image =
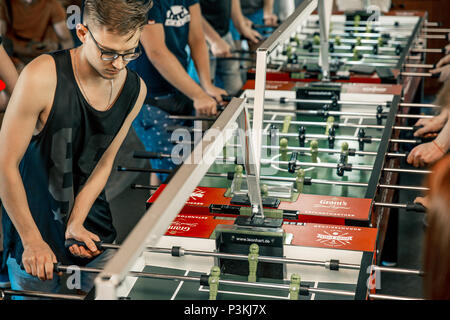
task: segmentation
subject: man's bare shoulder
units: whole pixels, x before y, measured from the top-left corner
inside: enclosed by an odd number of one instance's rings
[[[56,80],[56,67],[54,59],[49,55],[45,54],[36,58],[27,65],[22,72],[21,75],[28,77],[32,80],[37,80],[40,82],[48,82],[45,80]]]
[[[54,59],[49,55],[44,54],[38,57],[29,63],[24,69],[20,75],[21,80],[25,83],[27,88],[31,87],[32,91],[36,93],[38,91],[44,96],[46,92],[52,97],[56,88],[57,81],[56,66]]]
[[[56,89],[57,83],[56,67],[54,59],[48,55],[41,55],[28,64],[21,73],[13,95],[20,99],[12,99],[21,103],[26,103],[29,107],[33,107],[36,111],[45,109],[51,106]]]

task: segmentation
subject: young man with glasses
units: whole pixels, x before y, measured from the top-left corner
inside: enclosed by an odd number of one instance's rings
[[[127,68],[127,63],[140,56],[139,41],[143,27],[147,22],[146,15],[153,1],[101,0],[85,0],[83,24],[77,25],[77,34],[83,44],[76,49],[66,50],[40,56],[31,62],[22,72],[8,106],[0,137],[0,195],[6,213],[3,217],[4,247],[12,289],[51,292],[57,292],[60,287],[60,276],[53,274],[53,263],[60,262],[66,265],[86,265],[92,267],[102,268],[111,255],[108,251],[100,252],[93,243],[100,240],[110,243],[115,240],[116,232],[113,226],[110,208],[104,190],[113,165],[114,159],[134,119],[139,112],[146,95],[146,86],[136,73]],[[95,274],[81,274],[80,286],[74,288],[86,292],[92,288]],[[86,244],[86,248],[75,245],[66,250],[65,239],[75,239]]]

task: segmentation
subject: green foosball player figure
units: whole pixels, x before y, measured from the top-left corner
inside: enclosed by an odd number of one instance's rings
[[[292,116],[285,116],[283,123],[283,126],[282,133],[288,133],[289,131],[290,125],[292,120]]]
[[[336,46],[340,46],[341,44],[341,37],[340,36],[336,36],[335,39],[335,44]]]
[[[341,146],[341,154],[345,163],[348,163],[349,148],[349,144],[347,142],[343,142]]]
[[[293,38],[293,40],[299,48],[300,44],[301,46],[301,40],[298,34],[296,34]]]
[[[289,58],[291,58],[293,53],[293,49],[292,46],[288,45],[286,48],[286,56]]]
[[[257,268],[259,253],[259,246],[256,244],[251,244],[249,250],[248,260],[249,264],[249,269],[248,282],[256,282],[256,276]]]
[[[295,183],[296,183],[296,187],[297,191],[299,194],[302,193],[303,188],[304,184],[304,180],[306,175],[306,173],[304,169],[299,169],[297,173],[297,177]]]
[[[310,142],[311,154],[311,162],[316,163],[318,162],[318,147],[319,145],[317,140],[314,140]]]
[[[301,279],[299,275],[297,274],[292,274],[291,276],[291,280],[289,289],[290,297],[291,300],[297,300],[299,299],[299,295]]]
[[[233,192],[239,192],[241,189],[243,173],[243,166],[241,165],[236,165],[235,170],[235,181],[234,188]]]
[[[359,27],[361,19],[361,16],[360,15],[356,15],[354,18],[354,27],[357,27],[355,28]]]
[[[268,197],[269,193],[269,188],[267,184],[262,184],[260,189],[261,191],[261,196],[264,197]]]
[[[209,285],[209,300],[216,300],[218,291],[220,276],[220,268],[217,266],[213,266],[215,267],[212,267],[208,281]]]
[[[326,127],[325,131],[325,135],[329,136],[329,130],[334,126],[335,118],[333,116],[329,116],[327,119]]]
[[[360,56],[359,52],[355,47],[353,50],[353,55],[352,59],[353,61],[357,61],[360,60]]]
[[[314,45],[320,45],[321,40],[319,35],[315,35],[313,38],[313,41]]]
[[[281,138],[280,141],[280,148],[281,160],[284,161],[289,161],[288,156],[288,148],[287,150],[288,144],[288,139],[284,138]]]
[[[227,155],[227,142],[225,142],[223,149],[222,156],[223,154],[224,161],[226,161]]]

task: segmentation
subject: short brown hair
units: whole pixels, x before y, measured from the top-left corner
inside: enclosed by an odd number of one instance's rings
[[[424,295],[426,299],[441,300],[446,300],[450,299],[450,205],[450,154],[435,164],[431,174],[429,175],[427,184],[430,189],[429,196],[430,203],[427,214],[427,220],[428,224],[425,237],[424,248]]]
[[[83,23],[88,21],[98,26],[104,26],[110,31],[114,31],[121,35],[126,35],[143,27],[148,23],[147,14],[153,5],[153,0],[84,0]]]

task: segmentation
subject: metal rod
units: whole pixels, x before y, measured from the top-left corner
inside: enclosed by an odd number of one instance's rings
[[[415,64],[407,63],[403,65],[403,67],[408,68],[417,68],[430,69],[434,69],[435,67],[435,65],[433,64]]]
[[[418,119],[416,118],[423,119],[431,119],[435,117],[432,115],[424,115],[406,114],[397,114],[396,117],[399,118],[409,118]]]
[[[320,134],[305,134],[305,138],[310,139],[324,140],[328,140],[329,136],[330,135]],[[358,141],[359,141],[359,137],[349,136],[335,136],[333,137],[337,140]],[[293,137],[297,138],[299,134],[295,133],[278,133],[277,135],[280,137]],[[371,141],[380,142],[382,138],[371,138]],[[266,132],[262,134],[268,136],[270,134]],[[397,142],[399,141],[394,141]]]
[[[400,72],[401,76],[408,77],[428,77],[430,78],[437,77],[438,74],[429,73],[411,72]]]
[[[449,38],[448,34],[446,35],[432,35],[424,34],[420,36],[420,38],[427,39],[437,39],[448,40]]]
[[[321,179],[310,179],[312,185],[314,184],[338,185],[356,187],[368,187],[367,183],[345,181],[327,180]],[[382,188],[390,189],[388,188],[407,190],[411,190],[428,191],[429,189],[424,187],[412,186],[407,186],[387,185],[381,184],[377,187]],[[260,179],[267,181],[277,181],[296,182],[296,178],[290,177],[266,176],[261,176]],[[228,178],[228,175],[223,173],[211,174],[208,173],[207,176],[215,177],[220,178]],[[245,175],[242,176],[245,177]]]
[[[423,276],[424,274],[425,273],[421,270],[414,269],[398,268],[385,267],[381,266],[373,265],[371,270],[378,271],[389,273],[394,273],[401,274],[412,275]]]
[[[304,162],[296,161],[296,166],[305,166],[312,167],[327,168],[331,168],[333,169],[338,168],[339,164],[325,163],[320,163]],[[289,161],[275,161],[263,159],[261,159],[261,163],[264,164],[270,164],[274,163],[282,165],[289,165]],[[352,165],[352,170],[367,171],[372,171],[373,167],[369,166],[357,165],[353,166]]]
[[[284,97],[278,98],[274,98],[266,97],[265,100],[266,101],[278,102],[282,104],[289,103],[321,104],[326,105],[336,103],[332,100],[304,99],[297,99]],[[358,101],[343,100],[338,100],[335,102],[339,105],[347,105],[370,106],[377,106],[381,105],[386,106],[387,102]],[[432,108],[440,108],[440,106],[434,104],[412,103],[407,103],[401,102],[398,106],[405,107],[409,107]],[[265,111],[278,112],[288,112],[295,113],[296,110],[289,110],[269,109],[265,108]],[[254,99],[253,97],[246,97],[245,99],[250,101]]]
[[[386,153],[386,156],[391,157],[400,157],[404,158],[408,156],[406,153]]]
[[[412,48],[411,50],[412,52],[421,53],[445,53],[445,49],[443,48]]]
[[[409,169],[391,168],[383,168],[383,171],[387,172],[404,173],[421,174],[430,174],[433,172],[430,170],[423,170]]]
[[[409,186],[391,185],[386,185],[380,184],[378,187],[382,188],[391,189],[407,190],[420,191],[429,191],[429,188],[425,187],[417,186]]]
[[[320,153],[330,153],[341,154],[342,150],[323,148],[319,148],[316,150]],[[289,151],[310,152],[311,150],[310,148],[304,147],[287,147],[288,152]],[[377,156],[378,154],[377,152],[365,151],[359,151],[355,150],[353,154],[358,155]],[[273,149],[277,150],[280,149],[280,146],[269,146],[265,145],[261,147],[264,149]],[[230,145],[230,147],[239,147],[236,145]],[[400,156],[400,154],[395,153],[396,156]]]
[[[413,212],[426,213],[427,211],[426,207],[420,204],[416,203],[404,204],[394,203],[390,203],[374,202],[373,205],[376,206],[388,208],[403,209],[404,209],[409,212]]]
[[[450,28],[424,28],[423,31],[425,33],[450,33]]]
[[[356,128],[384,129],[387,127],[381,125],[360,124],[352,123],[345,123],[337,122],[332,124],[339,128],[341,127]],[[317,126],[322,127],[326,127],[330,124],[324,122],[300,121],[290,121],[290,124],[294,125]],[[412,131],[416,129],[413,127],[401,126],[393,126],[392,128],[395,130],[399,130]],[[275,124],[284,124],[284,120],[265,120],[264,123]]]
[[[405,59],[408,60],[422,60],[422,57],[419,55],[415,56],[406,56]]]
[[[236,286],[249,288],[268,289],[278,289],[288,291],[290,290],[290,286],[287,284],[263,283],[264,282],[247,282],[231,280],[219,279],[219,284]],[[132,277],[147,278],[169,280],[181,281],[198,282],[200,285],[201,277],[174,275],[161,274],[155,273],[143,272],[129,271],[128,276]],[[304,285],[299,285],[303,288],[313,293],[322,293],[345,296],[353,296],[356,294],[353,292],[340,290],[326,289],[310,288]],[[83,272],[94,273],[100,273],[104,271],[102,269],[83,267],[79,267],[79,270]],[[59,266],[59,270],[63,271],[67,270],[71,267],[65,266]]]
[[[314,266],[329,267],[330,261],[322,261],[302,259],[285,258],[279,257],[262,256],[258,256],[258,261],[264,262],[277,263],[296,264]],[[233,259],[238,260],[248,260],[248,255],[238,254],[232,254],[217,252],[212,252],[196,250],[187,250],[183,248],[179,248],[180,252],[182,252],[181,256],[185,255],[213,257]],[[163,248],[147,247],[146,250],[150,252],[169,254],[172,254],[172,249]],[[339,268],[356,270],[360,269],[360,265],[339,262]],[[110,248],[109,245],[101,245],[106,248]]]
[[[52,293],[22,290],[16,290],[0,289],[0,296],[21,296],[28,297],[45,298],[49,299],[68,300],[84,300],[84,296],[77,295],[63,294]]]
[[[423,142],[420,140],[404,139],[390,139],[389,141],[392,143],[402,143],[419,144]],[[305,138],[312,139],[324,140],[328,140],[329,136],[324,134],[307,134],[306,133]],[[337,140],[358,141],[359,141],[360,138],[352,136],[335,136],[334,138]],[[278,133],[279,138],[280,137],[298,137],[298,134],[294,133]],[[380,142],[382,138],[373,138],[372,136],[371,141],[374,142]],[[269,133],[264,133],[264,135],[269,135]]]
[[[382,170],[386,172],[404,173],[423,174],[429,174],[433,172],[430,170],[418,170],[410,169],[390,168],[383,168]],[[296,167],[297,165],[313,167],[334,168],[338,168],[338,164],[324,163],[313,163],[296,161]],[[373,167],[369,166],[356,165],[351,167],[355,170],[365,171],[369,171],[373,170]],[[275,161],[263,159],[260,161],[263,163],[274,163],[284,165],[289,165],[289,161]]]
[[[407,206],[407,204],[402,204],[390,203],[386,203],[374,202],[373,205],[376,206],[391,208],[405,209]]]
[[[426,21],[425,20],[424,25],[426,28],[433,27],[441,27],[442,24],[440,22],[436,22]]]
[[[136,184],[132,184],[131,187],[133,189],[138,189],[151,190],[155,190],[159,189],[160,186],[152,185],[144,185]]]
[[[403,102],[398,105],[401,107],[410,107],[427,108],[440,108],[440,106],[432,104],[413,103],[405,103]]]
[[[377,294],[369,293],[369,298],[376,300],[396,300],[400,301],[419,300],[424,300],[421,298],[414,298],[399,296],[386,295],[382,294]]]
[[[163,169],[143,168],[126,167],[118,166],[117,170],[119,171],[138,172],[160,173],[163,174],[169,174],[173,173],[174,170]]]

